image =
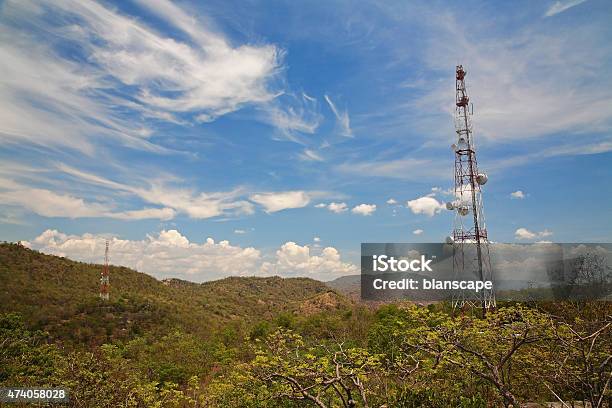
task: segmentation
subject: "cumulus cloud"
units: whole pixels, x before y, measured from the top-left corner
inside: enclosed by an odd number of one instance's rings
[[[345,211],[348,209],[346,203],[342,202],[338,203],[334,202],[331,202],[327,207],[329,210],[335,213],[340,213]]]
[[[339,252],[334,247],[327,247],[323,249],[320,255],[312,255],[309,246],[301,246],[293,242],[288,242],[282,245],[280,249],[276,251],[276,258],[274,262],[265,262],[262,266],[262,273],[285,276],[306,276],[321,280],[330,280],[340,276],[356,274],[359,270],[354,264],[342,262]]]
[[[422,229],[417,229],[413,231],[413,234],[416,235],[420,235],[425,231]]]
[[[252,247],[241,248],[226,241],[217,242],[210,237],[201,243],[192,242],[176,230],[164,230],[156,235],[149,235],[143,240],[126,240],[115,237],[110,238],[110,264],[126,266],[150,274],[159,278],[176,277],[193,281],[204,281],[230,276],[270,275],[293,276],[308,276],[317,279],[332,279],[338,276],[356,273],[357,267],[350,263],[342,262],[339,252],[333,247],[324,248],[320,255],[311,254],[309,246],[301,246],[293,242],[284,243],[269,260],[259,250]],[[103,258],[106,236],[90,234],[70,235],[54,230],[46,230],[33,240],[23,244],[41,252],[99,264]]]
[[[390,205],[396,205],[398,203],[395,199],[391,198],[387,200],[386,203]]]
[[[330,211],[336,213],[340,213],[344,212],[348,210],[347,204],[344,202],[335,203],[337,202],[332,202],[328,204],[324,203],[320,203],[314,206],[317,208],[326,208]]]
[[[254,194],[249,197],[250,200],[264,207],[265,211],[269,213],[280,211],[285,209],[300,208],[307,206],[310,202],[310,197],[305,191],[287,191],[285,192],[273,192]]]
[[[434,198],[429,196],[425,196],[416,199],[407,201],[407,207],[415,214],[424,214],[430,217],[441,211],[445,206]]]
[[[532,239],[547,237],[552,235],[552,232],[551,232],[546,229],[540,232],[534,232],[527,229],[528,228],[520,227],[522,228],[518,228],[515,232],[515,238],[521,240],[534,240]]]
[[[374,204],[360,204],[356,206],[351,210],[352,213],[361,215],[366,216],[368,216],[372,214],[376,211],[376,207],[378,207]]]
[[[513,199],[524,199],[526,196],[524,192],[520,190],[518,190],[516,191],[511,193],[510,196]]]
[[[533,239],[537,237],[537,233],[535,233],[523,227],[518,229],[515,232],[515,238],[520,239]]]
[[[177,277],[197,281],[214,279],[232,275],[252,275],[261,263],[261,252],[253,248],[243,248],[231,245],[228,241],[215,242],[211,237],[200,244],[191,242],[176,230],[165,230],[154,236],[148,236],[143,240],[126,240],[115,237],[110,239],[110,259],[112,264],[126,266],[159,277]],[[42,252],[88,262],[100,263],[104,253],[105,237],[91,234],[75,235],[68,235],[55,230],[47,230],[30,243],[31,247]]]

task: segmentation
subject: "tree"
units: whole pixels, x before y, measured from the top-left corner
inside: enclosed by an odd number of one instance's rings
[[[301,401],[309,401],[321,408],[340,405],[344,407],[369,406],[369,398],[372,392],[368,385],[368,376],[380,368],[378,357],[369,354],[364,348],[346,348],[344,344],[335,342],[327,345],[306,346],[302,337],[288,330],[279,330],[268,337],[263,345],[258,351],[253,363],[255,376],[270,386],[274,398]]]
[[[409,306],[402,309],[403,316],[386,323],[391,330],[381,337],[385,344],[392,344],[391,354],[387,356],[389,367],[400,376],[411,380],[416,384],[438,382],[438,388],[452,390],[451,382],[458,381],[475,387],[482,383],[492,386],[505,405],[519,406],[518,393],[528,394],[532,388],[533,376],[545,368],[541,362],[547,361],[549,347],[542,341],[550,337],[550,318],[546,315],[531,309],[520,307],[505,308],[489,313],[482,319],[469,316],[452,317],[444,313],[436,313],[420,307]],[[376,333],[384,332],[384,328],[378,326]]]
[[[592,322],[587,323],[578,319],[574,322],[574,326],[562,322],[554,327],[555,340],[560,346],[559,358],[553,360],[555,364],[545,377],[553,386],[546,385],[558,400],[564,403],[563,398],[573,400],[577,397],[594,408],[609,406],[612,402],[611,382],[612,378],[612,355],[611,342],[612,322],[608,316],[608,321],[601,323],[599,327],[593,328]],[[557,389],[556,393],[553,388]]]

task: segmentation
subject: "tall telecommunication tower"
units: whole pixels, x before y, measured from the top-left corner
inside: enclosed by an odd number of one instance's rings
[[[488,178],[486,174],[478,171],[471,119],[472,113],[469,108],[469,98],[466,90],[465,81],[466,72],[460,64],[456,68],[456,92],[455,127],[458,141],[451,146],[455,153],[454,192],[454,201],[446,204],[447,209],[456,211],[452,237],[448,238],[449,243],[453,243],[453,267],[455,276],[461,279],[477,279],[483,281],[493,281],[489,252],[488,237],[484,217],[481,187],[487,182]],[[477,293],[473,291],[457,291],[453,297],[453,308],[459,309],[467,305],[474,307],[482,308],[483,315],[490,309],[495,308],[496,304],[494,290],[483,290]]]
[[[102,300],[109,301],[109,242],[110,241],[106,240],[105,245],[105,253],[104,264],[103,269],[101,273],[100,284],[100,293],[99,295]]]

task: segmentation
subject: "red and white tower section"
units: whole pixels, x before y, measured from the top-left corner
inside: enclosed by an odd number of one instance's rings
[[[456,91],[455,116],[456,142],[451,146],[455,154],[454,179],[454,200],[446,204],[447,209],[455,212],[453,235],[447,238],[448,244],[452,243],[454,252],[453,261],[454,272],[457,279],[475,279],[483,281],[493,281],[489,252],[488,232],[486,228],[483,209],[482,187],[488,180],[487,175],[478,169],[471,118],[470,103],[465,84],[466,72],[460,64],[456,69]],[[453,307],[457,309],[466,306],[482,308],[484,314],[487,310],[495,308],[496,303],[493,289],[476,293],[472,291],[460,291],[454,294],[453,301]]]
[[[100,284],[100,291],[99,295],[102,300],[109,301],[109,291],[110,287],[109,282],[109,242],[110,241],[106,240],[105,245],[105,253],[104,264],[103,269],[101,273]]]

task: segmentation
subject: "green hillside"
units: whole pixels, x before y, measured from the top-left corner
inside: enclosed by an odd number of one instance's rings
[[[19,312],[30,327],[48,331],[54,339],[73,342],[77,344],[100,344],[111,340],[128,339],[145,332],[162,333],[174,327],[206,338],[227,326],[247,326],[257,320],[273,318],[283,313],[292,313],[299,310],[302,302],[330,290],[322,283],[308,278],[281,278],[235,277],[199,284],[175,279],[160,281],[149,275],[123,267],[110,266],[111,296],[110,302],[102,302],[97,296],[102,265],[89,264],[40,253],[16,244],[0,243],[0,312]]]
[[[162,281],[127,268],[111,267],[111,300],[105,303],[96,297],[101,265],[86,264],[35,252],[15,244],[0,244],[0,386],[41,386],[69,388],[71,397],[68,407],[226,407],[263,408],[334,407],[473,408],[523,406],[528,402],[549,406],[549,401],[562,400],[568,406],[609,407],[612,396],[612,302],[507,303],[483,316],[477,309],[452,312],[447,304],[416,305],[402,302],[390,304],[358,304],[313,279],[231,278],[200,284],[175,279]]]

